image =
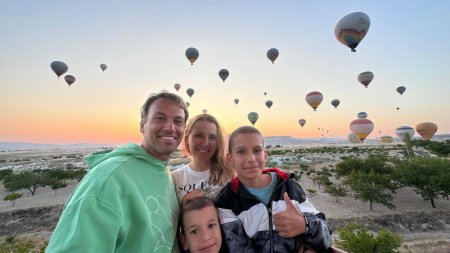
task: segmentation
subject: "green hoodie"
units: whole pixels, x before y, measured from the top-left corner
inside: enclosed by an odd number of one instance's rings
[[[68,201],[47,247],[47,252],[172,252],[178,252],[178,245],[175,240],[176,230],[179,208],[176,195],[169,170],[165,163],[151,156],[141,147],[135,144],[128,144],[112,151],[100,152],[91,154],[86,157],[86,162],[91,169],[79,184]]]

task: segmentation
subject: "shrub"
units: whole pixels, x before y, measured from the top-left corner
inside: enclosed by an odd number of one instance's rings
[[[375,234],[370,233],[360,224],[346,224],[339,232],[339,239],[336,243],[338,247],[350,253],[395,253],[397,248],[401,245],[401,237],[397,234],[386,230],[382,228]]]

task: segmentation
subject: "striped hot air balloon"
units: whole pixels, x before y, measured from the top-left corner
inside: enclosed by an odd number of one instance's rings
[[[323,94],[317,91],[313,91],[313,92],[308,93],[305,98],[307,103],[316,111],[317,107],[319,106],[323,99]]]
[[[388,135],[383,135],[385,136],[381,136],[379,141],[381,144],[385,144],[392,143],[394,139],[393,137]]]
[[[367,138],[367,136],[371,133],[374,128],[374,125],[372,121],[368,119],[364,118],[363,119],[359,119],[353,120],[350,124],[350,128],[351,132],[357,135],[361,140],[362,141]]]
[[[369,84],[370,84],[374,77],[374,75],[373,73],[369,71],[367,71],[360,73],[358,76],[358,81],[366,87],[364,88],[367,88]]]
[[[362,12],[355,12],[349,14],[345,16],[336,24],[335,31],[335,35],[338,41],[351,49],[352,53],[357,51],[355,49],[365,36],[369,30],[370,24],[370,19],[368,15]]]
[[[409,126],[399,126],[395,131],[396,136],[402,140],[405,140],[406,135],[409,135],[410,139],[411,138],[414,136],[415,132],[414,128],[413,128]]]

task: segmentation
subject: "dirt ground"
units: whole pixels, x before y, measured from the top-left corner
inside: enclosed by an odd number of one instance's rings
[[[339,198],[339,201],[324,192],[306,176],[302,176],[300,183],[304,189],[314,189],[317,193],[308,195],[309,199],[317,209],[325,213],[332,229],[336,231],[347,223],[354,222],[364,224],[369,230],[375,230],[380,227],[401,234],[403,241],[401,252],[450,252],[450,201],[446,199],[436,199],[436,208],[432,208],[430,202],[424,200],[411,189],[405,188],[398,190],[394,197],[395,209],[389,209],[380,205],[373,205],[373,212],[369,208],[369,204],[358,201],[351,197]],[[14,208],[10,202],[2,200],[7,193],[0,183],[0,238],[10,235],[22,236],[33,238],[49,239],[53,230],[56,225],[64,204],[78,182],[72,180],[66,188],[59,189],[56,195],[54,191],[48,187],[37,189],[34,197],[26,190],[20,190],[23,196],[15,202]],[[36,151],[14,153],[0,152],[0,159],[0,169],[10,168],[18,170],[33,166],[41,166],[43,162],[50,168],[65,166],[84,166],[82,156],[92,151],[86,149],[85,151],[67,152],[56,151],[36,154]],[[328,164],[334,164],[335,160],[312,164],[311,167],[319,169]],[[338,233],[334,233],[333,238],[338,239]]]

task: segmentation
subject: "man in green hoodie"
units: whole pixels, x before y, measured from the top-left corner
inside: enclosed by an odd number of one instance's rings
[[[90,170],[74,191],[67,203],[48,245],[46,252],[179,252],[178,245],[176,239],[176,231],[179,207],[167,162],[180,143],[188,116],[187,108],[182,98],[174,94],[165,91],[149,95],[141,110],[140,131],[143,135],[142,145],[130,144],[122,146],[112,151],[105,151],[91,154],[86,157],[86,161]]]

